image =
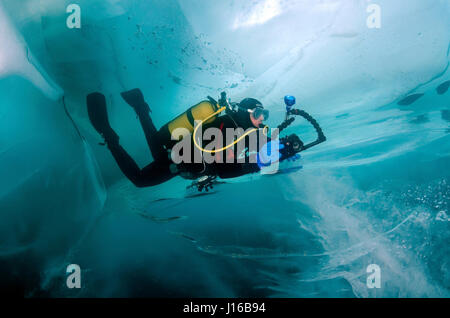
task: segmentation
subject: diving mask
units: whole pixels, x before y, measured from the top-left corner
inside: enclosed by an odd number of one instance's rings
[[[264,119],[263,119],[264,121],[268,119],[269,117],[269,110],[263,109],[265,108],[257,107],[253,109],[248,109],[248,112],[252,114],[255,119],[259,119],[261,116],[262,115]]]

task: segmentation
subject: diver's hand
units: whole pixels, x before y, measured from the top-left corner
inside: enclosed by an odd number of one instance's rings
[[[262,147],[261,148],[257,155],[257,163],[260,168],[270,166],[270,165],[279,161],[281,157],[280,150],[284,149],[284,144],[282,144],[277,140],[272,140],[267,143]]]

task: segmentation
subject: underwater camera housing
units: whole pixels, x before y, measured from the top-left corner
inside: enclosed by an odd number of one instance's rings
[[[280,143],[284,145],[285,147],[279,151],[282,155],[282,158],[288,158],[293,156],[298,153],[303,149],[304,145],[304,144],[300,138],[295,134],[291,134],[291,135],[280,138]]]
[[[316,120],[310,115],[306,112],[302,110],[293,108],[296,102],[296,98],[290,95],[284,96],[284,100],[286,107],[286,120],[277,127],[280,132],[289,127],[295,120],[294,116],[298,116],[302,117],[312,125],[316,131],[317,135],[317,139],[314,141],[305,145],[296,134],[292,134],[281,139],[281,141],[286,147],[283,154],[288,156],[292,156],[300,152],[308,149],[322,143],[326,141],[326,138],[320,126]]]

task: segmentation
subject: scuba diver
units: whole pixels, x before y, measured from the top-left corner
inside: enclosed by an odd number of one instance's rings
[[[141,170],[134,160],[119,143],[119,137],[111,127],[108,118],[105,96],[97,91],[87,95],[87,107],[90,120],[97,132],[101,135],[123,174],[137,187],[145,187],[154,186],[167,181],[176,176],[180,176],[187,179],[196,180],[195,185],[199,191],[211,189],[213,182],[217,177],[222,179],[233,178],[252,173],[259,172],[262,168],[287,159],[291,160],[299,158],[298,153],[327,140],[316,121],[306,113],[292,108],[295,103],[295,96],[285,96],[286,110],[286,119],[278,128],[279,132],[289,126],[294,120],[293,115],[301,115],[315,127],[319,137],[315,142],[305,145],[296,134],[278,139],[267,137],[267,126],[263,125],[264,121],[268,119],[269,111],[264,108],[261,102],[253,98],[246,98],[239,103],[230,103],[223,91],[218,102],[211,97],[191,107],[185,112],[157,130],[150,116],[151,109],[144,99],[142,92],[138,88],[121,93],[122,98],[135,110],[140,122],[154,161]],[[199,140],[198,135],[199,128],[203,129],[214,128],[223,132],[223,141],[219,137],[214,139],[220,145],[226,145],[217,149],[208,149],[202,148],[204,135]],[[185,140],[194,142],[189,142],[191,153],[183,153],[187,150],[183,147],[181,153],[184,158],[188,157],[192,159],[200,153],[201,161],[195,160],[174,161],[172,151]],[[250,135],[256,136],[259,151],[250,153],[248,144]],[[226,136],[229,129],[245,131],[237,136]],[[216,158],[213,162],[206,162],[202,156],[207,153]],[[242,147],[234,147],[240,141],[244,142]],[[261,130],[266,138],[261,138]],[[233,160],[238,158],[242,160]]]

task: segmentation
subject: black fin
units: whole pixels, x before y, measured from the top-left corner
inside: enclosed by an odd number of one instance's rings
[[[87,105],[88,115],[91,122],[96,131],[104,137],[106,141],[118,141],[118,137],[111,127],[108,118],[107,110],[106,105],[106,100],[104,95],[98,92],[93,92],[95,93],[88,94],[86,99],[87,101]]]
[[[122,97],[125,101],[127,103],[138,113],[141,111],[144,111],[151,112],[151,111],[147,103],[145,102],[144,97],[142,91],[138,88],[136,88],[131,90],[120,93]]]

